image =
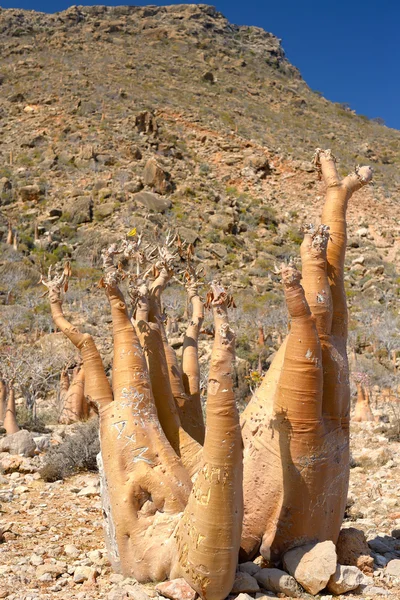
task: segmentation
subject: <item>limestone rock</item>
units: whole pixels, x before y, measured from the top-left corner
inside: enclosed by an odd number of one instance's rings
[[[394,577],[399,578],[400,578],[400,559],[393,559],[387,564],[386,569],[386,573]]]
[[[98,574],[96,570],[90,567],[86,566],[78,566],[75,570],[73,579],[75,583],[82,583],[86,581],[95,582],[97,575]]]
[[[233,594],[237,593],[238,594],[243,592],[250,593],[254,593],[259,591],[259,586],[257,580],[247,572],[240,571],[236,573],[235,579],[231,593]]]
[[[258,571],[255,575],[255,577],[260,585],[267,590],[278,593],[283,593],[289,597],[299,597],[302,591],[295,579],[284,571],[276,568],[265,568]]]
[[[172,600],[194,600],[196,596],[196,593],[183,578],[163,582],[157,585],[155,589],[163,596]]]
[[[20,455],[30,457],[34,456],[36,449],[36,445],[32,435],[29,431],[25,430],[21,430],[13,434],[7,436],[0,441],[0,452],[5,452],[6,451],[13,455]]]
[[[162,213],[171,207],[172,203],[171,201],[161,197],[159,195],[149,192],[139,192],[133,195],[133,200],[137,201],[148,209],[157,212]]]
[[[147,162],[144,169],[143,174],[143,182],[144,184],[153,188],[156,193],[164,194],[171,190],[170,175],[151,157]]]
[[[39,565],[36,570],[36,578],[40,580],[43,576],[50,575],[50,578],[47,577],[45,580],[55,579],[67,571],[66,563],[58,563],[54,564],[48,563],[44,563],[46,564]]]
[[[364,532],[351,527],[352,528],[342,529],[340,532],[336,548],[339,564],[352,566],[356,566],[365,573],[371,573],[373,569],[373,559],[370,554],[370,550],[366,540]]]
[[[295,548],[286,553],[284,557],[284,566],[293,577],[303,586],[305,590],[314,595],[324,588],[332,575],[336,570],[337,559],[335,545],[330,541],[326,541],[307,545]]]
[[[327,590],[335,595],[339,595],[355,589],[363,582],[364,577],[362,572],[356,566],[346,566],[338,564],[335,572],[328,581]]]

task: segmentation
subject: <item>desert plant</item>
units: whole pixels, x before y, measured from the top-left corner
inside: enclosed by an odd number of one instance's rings
[[[106,535],[112,567],[142,582],[182,576],[206,600],[223,600],[231,590],[241,542],[244,557],[260,554],[278,561],[283,552],[304,542],[329,539],[336,542],[344,512],[349,476],[349,403],[350,393],[346,350],[347,330],[346,298],[344,288],[344,262],[346,243],[346,207],[352,193],[370,181],[371,170],[364,166],[340,181],[331,151],[316,151],[315,162],[327,185],[323,222],[318,228],[307,227],[301,249],[304,289],[300,284],[301,276],[292,263],[281,268],[291,327],[267,374],[244,413],[242,422],[244,459],[242,463],[242,440],[233,389],[234,336],[227,317],[232,300],[218,282],[212,282],[206,304],[213,312],[215,335],[209,372],[204,445],[200,434],[204,426],[198,406],[200,380],[197,355],[197,336],[202,317],[201,298],[196,299],[183,353],[191,348],[182,370],[165,334],[161,306],[162,293],[173,274],[177,254],[172,250],[173,238],[155,250],[142,244],[141,237],[127,239],[103,251],[103,285],[111,308],[114,348],[112,389],[109,384],[93,338],[72,325],[62,313],[62,290],[66,291],[71,270],[67,263],[62,271],[41,280],[48,289],[53,321],[80,351],[86,375],[85,394],[98,405],[100,418],[102,496],[106,520]],[[176,240],[178,254],[189,262],[185,270],[186,286],[192,300],[198,297],[198,274],[191,266],[192,249]],[[124,279],[133,305],[130,312],[122,291]],[[127,265],[132,260],[137,264],[133,272]]]
[[[54,481],[66,478],[74,473],[81,471],[93,471],[97,470],[97,465],[96,458],[100,450],[99,435],[99,428],[98,419],[94,418],[87,422],[77,425],[73,434],[68,436],[65,441],[58,445],[51,448],[46,455],[46,461],[40,472],[42,478],[46,481]]]

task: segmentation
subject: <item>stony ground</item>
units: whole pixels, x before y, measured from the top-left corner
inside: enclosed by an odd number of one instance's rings
[[[82,473],[63,481],[45,483],[36,470],[43,459],[43,455],[31,459],[14,457],[2,452],[0,459],[4,473],[0,480],[1,522],[3,529],[10,529],[4,535],[4,541],[0,546],[0,597],[12,600],[35,600],[60,599],[95,600],[99,599],[118,600],[129,597],[144,600],[143,591],[150,597],[158,596],[153,586],[138,586],[134,581],[112,573],[105,550],[102,529],[102,514],[98,478],[95,473]],[[388,426],[381,422],[352,425],[352,457],[353,457],[348,505],[344,527],[354,527],[365,532],[375,562],[373,575],[357,593],[350,593],[346,597],[367,599],[400,598],[400,570],[398,579],[386,573],[386,564],[392,560],[400,558],[400,498],[398,484],[400,477],[400,442],[389,441],[385,434]],[[275,596],[260,589],[256,599],[262,595]]]

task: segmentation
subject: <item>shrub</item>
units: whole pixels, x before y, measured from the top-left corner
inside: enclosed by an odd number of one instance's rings
[[[96,456],[100,451],[98,418],[94,418],[86,423],[80,424],[76,429],[74,434],[70,436],[61,444],[51,449],[48,453],[46,463],[39,472],[41,476],[46,482],[51,482],[66,478],[79,471],[97,471]]]

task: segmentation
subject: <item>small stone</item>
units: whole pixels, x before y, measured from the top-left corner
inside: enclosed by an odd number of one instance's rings
[[[98,574],[97,570],[87,566],[79,566],[75,568],[73,579],[75,583],[82,583],[88,581],[94,583]]]
[[[64,546],[64,553],[69,556],[74,557],[75,557],[79,556],[80,552],[76,546],[71,544],[66,544],[68,545]]]
[[[257,580],[248,573],[243,571],[236,572],[235,580],[231,592],[233,594],[237,593],[238,594],[243,592],[248,593],[254,593],[259,591],[259,586]]]
[[[155,587],[158,592],[165,597],[171,600],[195,600],[196,593],[183,578],[179,578],[174,580],[162,582]]]
[[[368,541],[368,545],[374,552],[382,554],[392,551],[392,547],[386,543],[380,537],[376,537],[373,539]]]
[[[355,589],[363,582],[364,577],[362,572],[356,566],[345,566],[338,564],[335,573],[330,578],[327,585],[328,591],[336,595],[339,595]]]
[[[307,592],[315,595],[325,587],[332,574],[334,574],[336,570],[337,559],[335,547],[332,541],[325,541],[315,544],[310,544],[295,548],[286,553],[283,561],[286,569]]]
[[[86,497],[99,496],[99,490],[97,487],[91,486],[87,486],[79,491],[77,495],[79,497]]]
[[[255,576],[261,587],[276,593],[283,593],[287,596],[292,597],[298,597],[301,595],[302,591],[295,579],[284,571],[276,568],[265,568],[260,570]]]
[[[386,573],[390,575],[395,577],[400,578],[400,559],[393,559],[387,564],[386,569]]]
[[[36,570],[36,578],[42,581],[48,581],[56,578],[66,572],[67,568],[65,563],[58,563],[54,564],[50,563],[44,563],[46,564],[39,565]],[[42,579],[43,575],[49,575],[51,578]]]

